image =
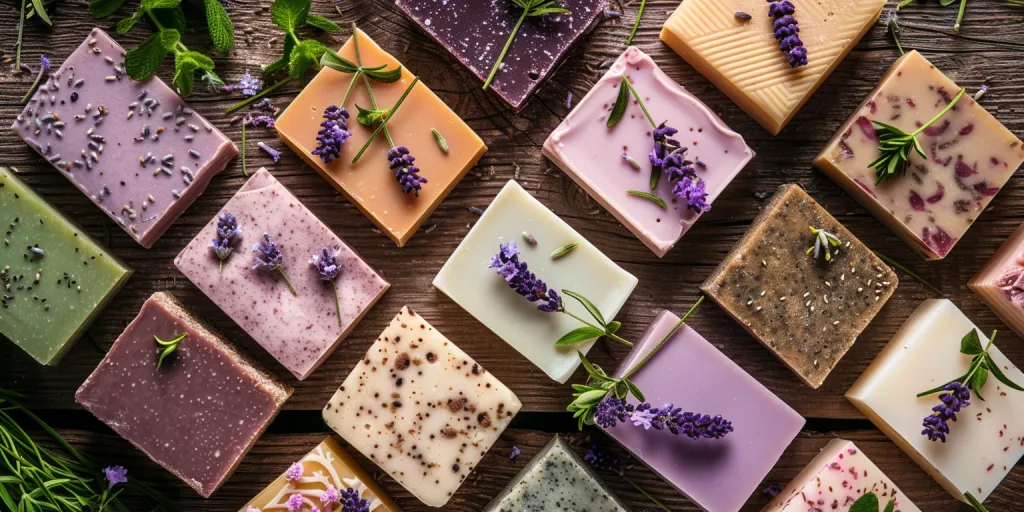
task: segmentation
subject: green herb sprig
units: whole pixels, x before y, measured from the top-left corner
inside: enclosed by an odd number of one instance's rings
[[[872,492],[868,492],[864,494],[853,503],[849,509],[849,512],[879,512],[880,503],[877,496]],[[895,507],[895,499],[890,499],[882,512],[893,512]]]
[[[633,343],[620,337],[616,333],[621,327],[621,322],[617,321],[606,322],[600,310],[590,301],[580,294],[570,290],[562,289],[561,293],[578,301],[594,319],[596,325],[563,308],[558,310],[586,325],[571,331],[555,342],[555,347],[565,347],[575,345],[593,339],[605,336],[624,345],[632,347]]]
[[[640,107],[652,127],[656,129],[658,125],[653,119],[639,94],[627,76],[623,73],[616,100],[613,105],[606,122],[606,127],[611,128],[615,126],[623,116],[628,106],[630,96],[632,96]],[[653,191],[656,188],[661,176],[661,167],[653,165],[650,180],[650,187]],[[639,164],[634,165],[635,161],[623,152],[624,159],[637,169]]]
[[[894,126],[874,120],[871,121],[876,127],[879,140],[880,156],[868,165],[876,171],[876,185],[897,175],[905,175],[911,152],[916,152],[921,158],[926,158],[924,151],[916,137],[939,119],[955,106],[967,90],[961,89],[951,102],[944,107],[938,114],[911,133],[906,132]]]
[[[655,195],[645,191],[631,190],[627,190],[627,194],[649,200],[664,210],[667,210],[667,204],[665,200]]]
[[[904,56],[905,52],[899,38],[902,33],[902,29],[898,23],[898,16],[897,11],[893,10],[888,13],[886,19],[886,24],[888,32],[894,41],[900,54]]]
[[[642,16],[645,10],[646,0],[641,0],[640,4],[635,21],[633,25],[629,36],[626,41],[627,46],[631,45],[634,39],[641,21]]]
[[[523,9],[522,13],[509,36],[502,50],[494,64],[491,71],[483,85],[483,90],[487,90],[490,86],[518,31],[525,19],[529,17],[537,17],[549,14],[570,14],[570,10],[557,6],[555,0],[511,0],[518,6]]]
[[[31,18],[36,17],[48,26],[52,27],[52,23],[45,9],[45,0],[31,0],[30,5],[26,0],[22,0],[20,10],[18,32],[16,45],[15,68],[21,67],[21,60],[20,60],[23,43],[23,31],[26,20]]]
[[[840,247],[842,243],[835,235],[822,229],[808,226],[811,233],[814,237],[814,244],[806,250],[806,254],[813,255],[814,259],[818,259],[823,253],[825,261],[828,262],[832,260],[834,248]]]
[[[986,346],[982,346],[976,329],[972,328],[961,340],[960,354],[972,356],[971,363],[967,372],[962,376],[939,386],[917,394],[916,397],[922,397],[943,391],[948,384],[955,382],[959,382],[969,387],[976,397],[984,401],[980,391],[991,375],[1003,384],[1012,389],[1019,391],[1024,391],[1023,387],[1011,381],[1002,371],[989,354],[993,342],[996,337],[997,331],[993,332]]]
[[[964,494],[967,499],[969,504],[975,512],[988,512],[988,509],[974,496],[969,492],[964,492]]]
[[[158,346],[163,348],[158,349],[160,352],[156,368],[159,370],[166,357],[176,351],[181,341],[182,341],[188,336],[188,332],[184,332],[171,339],[166,341],[161,339],[155,335],[153,337]]]

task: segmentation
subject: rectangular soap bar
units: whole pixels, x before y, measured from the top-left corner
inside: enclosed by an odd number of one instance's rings
[[[354,76],[324,67],[278,118],[275,126],[279,137],[334,187],[341,192],[399,246],[403,246],[449,193],[486,152],[487,147],[475,132],[421,81],[413,88],[387,127],[396,145],[406,147],[420,170],[419,176],[428,180],[416,194],[404,193],[389,165],[387,140],[381,133],[355,164],[350,163],[373,131],[356,121],[357,105],[370,109],[372,104],[362,78],[355,85],[344,106],[351,116],[347,123],[351,135],[341,147],[340,155],[328,163],[312,153],[318,146],[317,136],[325,109],[341,102]],[[377,104],[382,109],[390,109],[408,87],[415,76],[397,60],[381,48],[363,32],[357,29],[360,56],[364,65],[370,67],[386,65],[389,70],[401,65],[403,78],[391,84],[370,81]],[[353,62],[357,61],[354,39],[350,38],[337,54]],[[448,151],[443,152],[430,129],[437,129],[447,143]]]
[[[972,290],[1009,326],[1019,335],[1024,336],[1024,229],[1023,223],[1002,245],[986,264],[968,283],[968,287]]]
[[[810,386],[817,389],[893,293],[898,284],[897,275],[798,185],[783,185],[766,205],[747,232],[713,273],[702,284],[701,289]],[[823,230],[838,239],[839,247],[830,246],[830,259],[826,261],[826,249],[822,248],[820,256],[813,250],[817,237],[809,231],[809,227]]]
[[[646,245],[660,257],[664,256],[702,214],[687,208],[686,201],[678,199],[672,192],[674,184],[663,175],[653,190],[650,185],[652,168],[647,155],[653,149],[652,125],[632,97],[626,111],[614,127],[608,128],[606,124],[609,106],[615,103],[623,75],[628,77],[654,119],[680,131],[673,138],[689,150],[684,153],[685,158],[694,161],[693,168],[706,187],[708,204],[712,203],[754,155],[741,136],[730,129],[705,105],[662,72],[648,55],[635,47],[629,47],[546,140],[542,152],[638,237]],[[667,210],[645,198],[628,194],[629,189],[652,193],[667,202]],[[640,164],[637,170],[626,160],[625,155]]]
[[[11,340],[41,364],[55,365],[86,330],[105,305],[115,296],[134,271],[96,242],[23,182],[8,168],[0,167],[0,223],[6,226],[0,253],[0,334]]]
[[[571,10],[569,14],[556,13],[526,18],[518,29],[490,87],[516,111],[520,110],[544,82],[557,68],[575,45],[602,20],[606,0],[575,0],[571,2],[561,2],[556,6]],[[482,81],[486,80],[522,14],[522,9],[512,1],[470,0],[397,0],[396,5],[426,33],[445,48]]]
[[[436,276],[433,284],[554,380],[564,384],[580,364],[577,350],[586,354],[593,345],[593,340],[570,347],[555,347],[555,342],[565,334],[581,326],[578,321],[564,314],[540,312],[535,304],[518,295],[490,265],[502,242],[515,241],[521,249],[520,259],[552,290],[568,289],[589,298],[608,321],[615,317],[636,286],[637,279],[616,264],[514,181],[510,180],[495,198]],[[567,298],[564,302],[566,309],[578,316],[589,318],[587,311],[577,302]],[[551,258],[552,252],[571,243],[580,244],[568,254],[558,259]],[[529,233],[536,241],[535,245],[523,240],[523,233]]]
[[[991,376],[981,389],[984,401],[972,395],[971,404],[957,413],[957,421],[950,420],[946,442],[930,441],[922,432],[922,422],[940,402],[937,393],[918,398],[916,394],[942,385],[966,374],[971,363],[971,357],[960,352],[961,338],[973,329],[977,330],[982,347],[988,345],[988,339],[953,303],[945,299],[931,299],[923,302],[846,394],[847,399],[884,432],[954,497],[966,502],[963,493],[968,491],[981,502],[986,499],[1024,454],[1024,392],[1012,390]],[[994,345],[988,353],[1005,376],[1015,383],[1024,383],[1024,375]]]
[[[139,314],[118,338],[100,364],[75,393],[76,402],[204,497],[208,497],[226,481],[292,393],[292,389],[244,355],[229,342],[207,327],[170,294],[158,291],[144,303]],[[169,341],[185,335],[175,350],[157,367],[161,347],[155,339]]]
[[[262,167],[249,179],[218,213],[174,259],[175,266],[255,340],[300,380],[307,378],[349,333],[391,286],[350,247],[301,203],[289,190]],[[282,276],[276,272],[262,272],[254,268],[254,243],[264,243],[262,235],[268,233],[282,254],[282,270],[296,290],[293,294]],[[233,215],[242,231],[241,240],[233,242],[234,252],[223,263],[215,254],[210,242],[217,238],[218,220],[224,213]],[[313,255],[320,256],[324,247],[335,257],[342,271],[330,285],[325,285],[310,260]]]
[[[671,404],[683,410],[712,416],[719,415],[733,423],[734,430],[721,439],[692,440],[684,436],[639,428],[629,423],[621,423],[605,431],[646,465],[703,509],[719,512],[738,511],[760,484],[805,423],[800,415],[722,353],[692,328],[683,324],[655,355],[630,377],[651,404]],[[663,309],[613,376],[621,377],[654,349],[679,321],[677,316]],[[684,376],[688,385],[680,386],[680,376]]]
[[[126,76],[124,69],[125,50],[101,30],[95,27],[86,39],[40,87],[12,126],[14,132],[45,158],[143,247],[150,248],[187,207],[201,195],[211,180],[239,151],[229,139],[193,110],[169,87],[156,76],[138,83]]]
[[[357,450],[374,462],[425,504],[434,507],[444,507],[521,408],[521,403],[513,392],[408,307],[404,307],[377,339],[325,407],[323,413],[324,421]]]
[[[949,112],[917,136],[927,158],[911,153],[907,172],[876,185],[876,171],[868,165],[878,158],[878,135],[871,121],[880,121],[911,133],[942,111],[961,88],[915,50],[897,60],[872,92],[839,130],[815,160],[813,164],[841,186],[924,258],[931,260],[944,258],[1024,160],[1024,144],[966,93]]]
[[[775,136],[786,126],[817,89],[874,24],[881,12],[886,0],[790,0],[795,7],[793,17],[798,21],[799,37],[807,51],[808,65],[792,68],[787,60],[787,54],[779,50],[779,40],[774,38],[773,17],[769,16],[769,4],[762,0],[685,0],[664,23],[660,38],[712,82],[768,131]],[[753,19],[745,20],[736,16],[737,11],[749,14]]]

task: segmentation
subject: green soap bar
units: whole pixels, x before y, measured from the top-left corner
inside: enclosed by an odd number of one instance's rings
[[[9,169],[0,167],[0,223],[4,232],[3,243],[0,247],[0,281],[3,287],[0,303],[0,332],[42,364],[55,365],[91,323],[100,310],[121,288],[133,271],[113,255],[109,254],[96,242],[17,178]]]

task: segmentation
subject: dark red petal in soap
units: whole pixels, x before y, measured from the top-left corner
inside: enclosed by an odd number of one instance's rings
[[[923,230],[923,237],[927,245],[933,249],[937,255],[941,257],[946,255],[949,251],[954,243],[954,239],[946,232],[943,229],[936,227],[934,233],[926,226]]]
[[[974,128],[974,124],[967,124],[967,125],[960,129],[959,134],[962,136],[968,135],[973,132]]]
[[[937,136],[943,134],[950,126],[950,122],[948,119],[944,119],[940,125],[933,124],[923,130],[923,133],[928,136]]]
[[[922,212],[926,210],[925,203],[921,196],[915,191],[910,192],[909,200],[911,207],[916,211],[922,211]]]
[[[986,180],[981,182],[977,183],[973,186],[974,190],[984,196],[994,196],[999,191],[999,187],[988,187]]]
[[[856,123],[863,133],[870,139],[875,141],[879,140],[875,129],[870,120],[863,116],[861,116],[856,119]]]
[[[944,186],[942,183],[938,183],[938,190],[933,194],[925,200],[930,204],[934,204],[942,200],[944,196]]]
[[[967,165],[962,159],[962,155],[958,155],[957,160],[955,166],[955,171],[957,176],[964,178],[977,174],[977,171],[972,168],[973,167]]]
[[[855,183],[864,190],[869,193],[873,197],[877,197],[872,188],[860,180],[858,179],[854,179]]]

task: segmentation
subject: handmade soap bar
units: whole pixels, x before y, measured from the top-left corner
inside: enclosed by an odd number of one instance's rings
[[[343,193],[390,238],[399,246],[404,245],[439,204],[486,152],[487,148],[481,139],[438,97],[422,82],[416,84],[387,126],[396,146],[406,146],[420,171],[419,175],[428,180],[417,193],[404,193],[389,165],[389,146],[384,136],[378,136],[355,165],[352,160],[365,143],[372,131],[356,122],[357,105],[368,109],[372,104],[362,78],[356,84],[344,106],[351,116],[347,123],[351,135],[341,147],[340,155],[328,163],[312,153],[318,146],[317,135],[323,121],[323,112],[330,106],[340,104],[353,76],[324,67],[276,120],[278,136],[334,187]],[[370,81],[377,104],[382,109],[391,108],[407,88],[415,76],[402,66],[402,78],[394,83],[386,84]],[[402,64],[357,28],[360,57],[365,66],[386,66],[391,69]],[[352,38],[339,51],[339,55],[354,62],[358,59]],[[431,131],[437,129],[446,142],[448,151],[441,150]]]
[[[989,260],[986,264],[968,283],[968,287],[972,290],[1008,325],[1019,335],[1024,336],[1024,224],[1022,224]]]
[[[158,291],[145,302],[139,314],[118,338],[97,368],[80,387],[75,396],[77,402],[155,461],[177,476],[204,497],[208,497],[225,482],[292,393],[292,389],[252,361],[186,309],[170,294]],[[158,356],[163,348],[156,340],[171,341],[182,337],[175,351],[160,362]]]
[[[922,158],[912,151],[906,173],[877,184],[875,170],[868,165],[878,158],[878,135],[871,121],[880,121],[911,133],[942,111],[961,88],[915,51],[911,51],[896,61],[875,89],[839,130],[814,162],[815,166],[827,174],[921,255],[930,260],[944,258],[1024,160],[1024,144],[966,93],[949,112],[916,136],[927,157]]]
[[[564,314],[538,311],[537,305],[518,295],[490,265],[502,242],[516,241],[521,251],[520,259],[553,290],[567,289],[579,293],[593,302],[607,321],[614,318],[637,284],[637,278],[622,269],[515,182],[510,180],[495,198],[433,280],[434,285],[556,381],[564,383],[581,363],[576,350],[588,353],[594,341],[566,348],[554,347],[555,342],[565,334],[581,326],[578,321]],[[585,309],[573,299],[566,299],[563,304],[571,313],[590,318]],[[553,251],[573,243],[578,243],[575,249],[561,258],[552,258]],[[535,243],[524,240],[525,232]]]
[[[684,436],[639,428],[629,423],[621,423],[605,431],[637,458],[705,510],[720,512],[739,510],[764,479],[805,423],[803,418],[685,323],[669,339],[655,355],[630,377],[652,405],[672,404],[686,411],[710,415],[720,415],[732,422],[734,430],[721,439],[692,440]],[[661,311],[614,375],[621,378],[671,332],[680,318],[667,311]],[[680,387],[679,380],[684,374],[688,384]]]
[[[950,420],[946,442],[932,441],[922,433],[922,422],[940,402],[936,393],[919,398],[915,395],[966,375],[972,358],[960,352],[962,337],[976,327],[953,303],[945,299],[931,299],[922,303],[858,380],[846,393],[846,397],[953,496],[964,501],[963,492],[970,492],[976,499],[984,501],[1024,454],[1024,392],[1013,390],[991,376],[980,390],[984,401],[976,395],[971,397],[971,404],[957,412],[957,421]],[[1024,375],[994,345],[988,353],[1004,375],[1017,384],[1024,382]],[[985,333],[977,331],[983,347],[989,343]]]
[[[783,490],[761,512],[805,512],[809,510],[831,510],[846,512],[860,497],[869,492],[875,494],[883,510],[890,501],[894,502],[893,512],[921,512],[872,461],[850,441],[834,438]]]
[[[682,2],[666,22],[661,32],[661,39],[706,77],[772,134],[778,134],[790,121],[816,90],[874,24],[882,10],[886,0],[792,0],[799,29],[799,37],[807,51],[808,65],[792,68],[774,36],[773,24],[776,20],[769,13],[769,4],[761,0],[689,0]],[[735,13],[748,13],[752,19],[746,20]]]
[[[557,435],[551,440],[484,510],[484,512],[522,512],[545,511],[576,512],[627,512],[627,508],[600,480],[574,452],[572,448]]]
[[[101,29],[94,28],[86,39],[40,87],[13,125],[14,131],[65,176],[143,247],[150,248],[184,210],[199,197],[212,179],[238,152],[230,140],[194,111],[169,87],[156,76],[138,83],[127,77],[124,70],[125,51]]]
[[[221,210],[174,259],[176,267],[299,380],[307,378],[349,333],[390,286],[377,272],[315,216],[287,188],[261,167],[238,191]],[[210,243],[218,237],[218,221],[224,213],[236,217],[241,240],[233,243],[234,251],[224,260],[219,259]],[[254,266],[254,243],[266,244],[262,234],[268,234],[281,254],[281,273],[275,271],[261,272]],[[319,257],[325,247],[341,269],[335,279],[328,284],[321,280],[317,267],[311,264],[311,256]]]
[[[408,307],[404,307],[377,339],[323,410],[325,422],[355,448],[373,461],[425,504],[438,508],[445,505],[519,411],[522,405],[515,394]]]
[[[133,271],[93,240],[20,180],[8,168],[0,167],[0,223],[6,226],[0,253],[0,306],[0,334],[11,340],[42,364],[55,365],[86,330],[103,307],[116,295]]]
[[[653,191],[650,186],[652,168],[647,156],[653,146],[651,123],[631,97],[627,111],[614,127],[608,128],[606,123],[610,105],[615,103],[623,76],[627,76],[643,99],[645,106],[658,123],[663,122],[680,131],[673,137],[689,149],[684,156],[695,162],[692,168],[705,185],[710,205],[754,155],[740,135],[732,131],[700,101],[665,75],[650,58],[636,47],[629,47],[543,144],[543,153],[557,165],[635,234],[645,244],[661,258],[684,235],[700,216],[700,212],[687,208],[687,203],[673,195],[673,183],[664,175]],[[628,194],[630,190],[653,193],[668,203],[665,209],[646,198]],[[626,157],[638,163],[640,168],[634,168]]]
[[[604,12],[605,0],[577,0],[559,3],[558,7],[569,9],[571,14],[550,14],[525,18],[521,24],[490,86],[516,111],[520,110],[548,76],[552,74],[579,40],[599,23]],[[485,82],[522,13],[522,9],[512,1],[468,0],[448,0],[441,2],[430,0],[398,0],[397,5],[430,36],[438,42],[479,78]]]
[[[702,284],[701,289],[765,346],[784,362],[809,386],[817,389],[893,293],[898,283],[897,275],[803,190],[798,185],[782,185],[748,231],[714,272]],[[824,231],[815,236],[808,228]]]

